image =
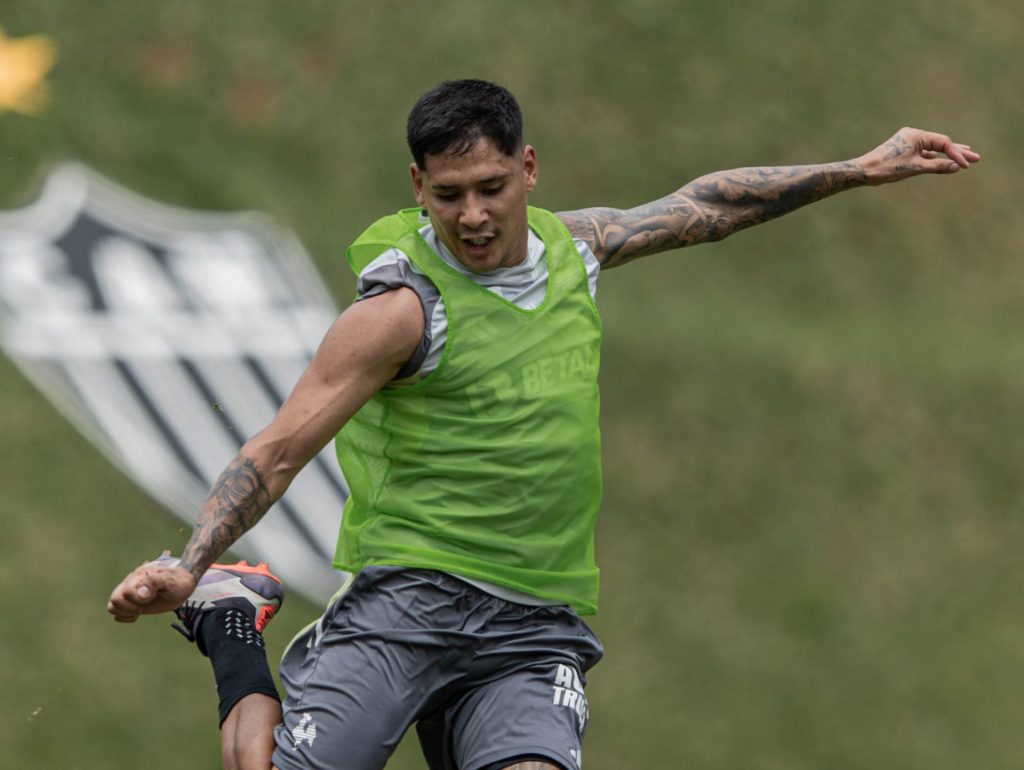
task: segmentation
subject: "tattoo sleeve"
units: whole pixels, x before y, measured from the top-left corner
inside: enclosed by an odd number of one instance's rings
[[[247,531],[260,520],[273,502],[265,484],[262,474],[252,460],[239,455],[222,473],[213,486],[184,551],[180,566],[193,574],[197,580],[215,560]]]
[[[842,162],[824,165],[746,168],[713,173],[699,178],[662,199],[631,209],[592,208],[557,214],[573,235],[589,244],[604,268],[616,267],[638,257],[705,242],[720,240],[744,228],[771,220],[838,192],[867,184],[865,173],[855,162]]]

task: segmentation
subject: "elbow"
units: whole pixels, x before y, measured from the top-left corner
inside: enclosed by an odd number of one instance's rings
[[[266,430],[251,438],[240,450],[239,457],[248,460],[259,474],[260,480],[271,502],[275,502],[283,496],[303,465],[293,457],[289,449],[289,442],[282,438],[275,439],[268,436]]]
[[[696,245],[701,243],[721,241],[737,230],[737,224],[741,219],[742,213],[736,203],[727,199],[716,186],[691,183],[675,193],[676,200],[685,203],[674,212],[682,216],[681,231],[677,233],[680,245]]]
[[[702,206],[703,222],[703,236],[699,241],[704,242],[717,242],[723,240],[735,232],[738,228],[739,217],[732,207],[716,205],[712,206]]]

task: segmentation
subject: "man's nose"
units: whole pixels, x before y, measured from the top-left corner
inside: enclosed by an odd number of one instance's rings
[[[483,201],[477,196],[470,195],[466,198],[464,207],[460,215],[459,221],[462,226],[468,229],[473,230],[477,229],[484,225],[488,218],[488,213]]]

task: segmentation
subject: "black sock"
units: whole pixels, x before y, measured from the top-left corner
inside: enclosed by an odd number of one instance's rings
[[[197,647],[210,658],[214,673],[219,700],[219,716],[221,725],[237,702],[247,695],[254,693],[261,693],[280,701],[266,658],[264,641],[244,612],[231,608],[219,608],[211,611],[199,622],[196,635]]]

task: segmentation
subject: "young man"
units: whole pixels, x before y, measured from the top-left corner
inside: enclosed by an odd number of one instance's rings
[[[382,768],[404,731],[415,722],[431,770],[575,770],[587,717],[583,675],[601,656],[600,643],[578,616],[597,609],[597,571],[593,558],[593,526],[600,498],[597,377],[601,325],[593,302],[598,272],[649,254],[718,239],[841,191],[927,173],[951,174],[981,159],[969,147],[938,134],[905,128],[879,147],[854,161],[811,166],[742,169],[709,174],[652,203],[628,210],[597,208],[553,214],[526,205],[538,177],[534,148],[523,144],[520,110],[508,91],[480,80],[443,83],[422,97],[409,115],[412,185],[418,207],[376,222],[350,247],[349,260],[358,277],[358,300],[339,317],[274,421],[246,444],[215,484],[180,561],[165,556],[132,572],[113,592],[108,608],[117,621],[131,622],[144,613],[176,611],[189,635],[212,660],[221,702],[223,759],[227,768]],[[283,716],[258,634],[281,601],[280,586],[264,567],[209,567],[282,495],[297,472],[335,435],[352,496],[345,510],[335,565],[355,575],[321,618],[292,644],[281,663],[286,697]]]

